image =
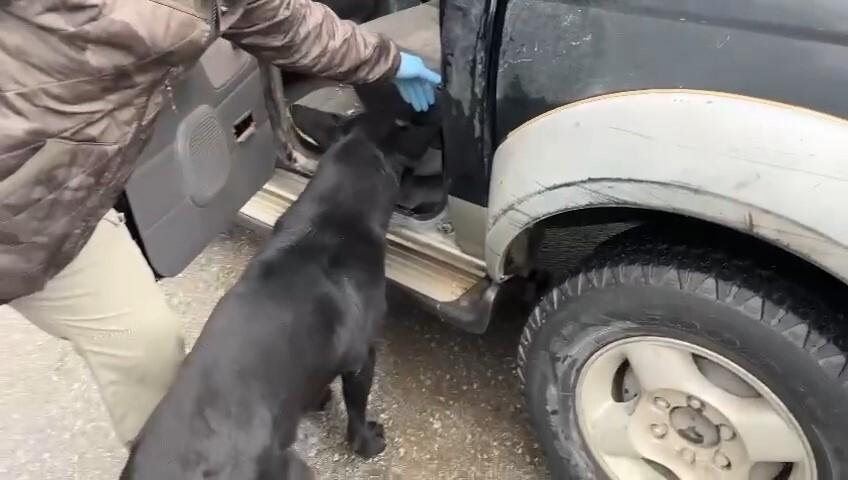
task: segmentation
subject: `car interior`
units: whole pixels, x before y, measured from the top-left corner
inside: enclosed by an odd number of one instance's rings
[[[363,109],[376,108],[389,112],[409,108],[402,99],[393,85],[382,84],[351,87],[331,82],[304,77],[283,75],[285,97],[290,105],[298,104],[332,114],[345,116],[354,114]],[[421,57],[429,68],[439,71],[441,61],[438,22],[438,2],[419,3],[408,0],[383,1],[375,10],[376,17],[365,22],[365,27],[392,39],[403,49],[413,52]],[[399,205],[399,211],[416,218],[431,218],[441,210],[446,199],[442,175],[440,145],[434,145],[431,151],[415,170],[414,175],[406,176]],[[308,121],[291,114],[289,108],[288,119],[292,126],[289,144],[295,149],[281,166],[309,176],[315,167],[314,151],[322,149],[309,134],[310,128]],[[339,2],[348,6],[350,2]],[[344,18],[344,12],[337,12]]]

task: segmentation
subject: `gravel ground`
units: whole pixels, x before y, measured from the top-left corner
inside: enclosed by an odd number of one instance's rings
[[[497,323],[483,336],[470,335],[444,324],[420,310],[404,293],[390,291],[390,314],[378,354],[377,374],[369,412],[386,425],[388,444],[385,454],[366,462],[352,456],[344,442],[345,414],[337,384],[331,409],[324,413],[311,415],[302,422],[297,448],[324,479],[518,479],[543,478],[547,476],[523,412],[514,373],[514,354],[521,325],[518,321]],[[83,363],[67,343],[51,338],[7,309],[0,309],[0,322],[3,326],[0,349],[0,479],[115,479],[127,455],[115,439],[95,387]],[[261,241],[251,232],[236,227],[220,237],[179,277],[162,281],[169,300],[185,321],[186,334],[193,342],[218,298],[230,287]]]

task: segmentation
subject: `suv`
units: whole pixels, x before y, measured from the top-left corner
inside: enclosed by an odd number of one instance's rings
[[[528,0],[382,0],[365,27],[381,32],[443,72],[445,83],[439,110],[444,136],[408,180],[388,237],[387,276],[415,293],[445,321],[479,334],[510,299],[531,298],[535,304],[518,343],[518,374],[531,418],[554,478],[669,479],[848,479],[848,334],[842,306],[848,290],[848,226],[836,209],[848,183],[848,93],[848,4],[840,1]],[[400,101],[393,90],[353,89],[314,79],[282,76],[221,40],[210,49],[177,90],[127,188],[123,207],[153,268],[161,276],[177,275],[238,212],[256,226],[269,227],[301,192],[315,166],[313,124],[290,113],[292,103],[345,116],[364,103]]]

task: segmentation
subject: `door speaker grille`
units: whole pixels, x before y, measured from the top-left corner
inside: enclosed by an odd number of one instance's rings
[[[180,144],[185,147],[180,149],[178,157],[183,166],[189,195],[193,203],[200,207],[208,205],[221,191],[226,184],[232,166],[232,162],[225,131],[216,118],[212,109],[207,106],[201,106],[184,119],[180,129]]]

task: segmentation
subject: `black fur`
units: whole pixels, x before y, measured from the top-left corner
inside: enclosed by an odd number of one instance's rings
[[[375,355],[373,346],[386,310],[384,262],[386,229],[395,204],[401,172],[412,160],[421,156],[437,131],[435,127],[402,127],[378,114],[364,114],[341,125],[324,125],[342,137],[320,160],[319,169],[300,197],[277,222],[267,246],[251,261],[235,286],[219,301],[170,391],[154,411],[135,443],[121,478],[127,480],[241,479],[290,479],[313,478],[311,470],[292,449],[301,415],[326,402],[329,382],[341,374],[348,417],[347,435],[352,448],[364,458],[379,454],[385,447],[382,425],[366,419],[366,407],[374,370]]]

